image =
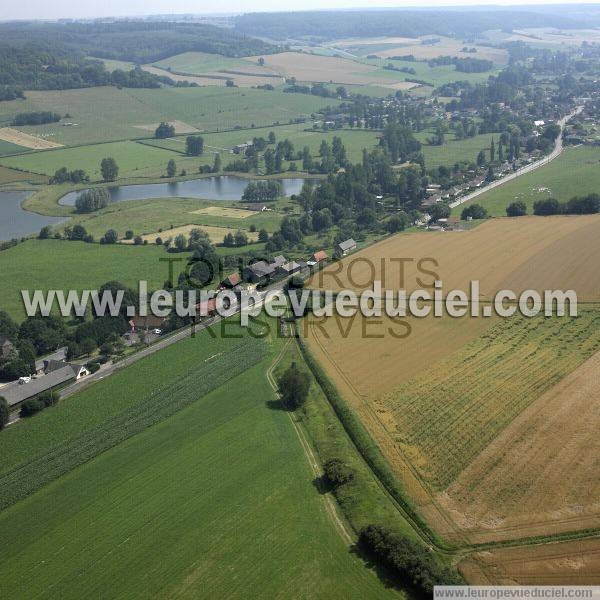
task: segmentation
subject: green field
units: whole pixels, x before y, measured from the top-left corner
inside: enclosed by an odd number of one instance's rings
[[[0,139],[0,156],[1,156],[23,152],[28,152],[29,149]]]
[[[533,203],[537,200],[552,197],[565,201],[577,195],[584,195],[592,193],[597,193],[600,188],[600,148],[587,146],[568,148],[557,158],[547,165],[539,168],[532,172],[519,177],[477,197],[469,203],[456,207],[453,212],[458,215],[465,207],[472,203],[483,204],[491,216],[506,216],[506,207],[515,200],[523,201],[527,204],[529,213],[532,212]]]
[[[415,74],[381,68],[373,73],[379,76],[387,77],[394,80],[402,81],[415,79],[424,81],[435,87],[457,81],[467,81],[474,84],[485,82],[490,75],[495,75],[499,72],[496,70],[480,73],[466,73],[457,71],[453,65],[430,67],[427,62],[407,61],[388,59],[364,59],[365,64],[372,64],[384,66],[390,64],[399,69],[406,67],[416,70]],[[398,55],[402,55],[401,48]]]
[[[600,315],[595,307],[580,308],[577,317],[551,318],[518,316],[503,320],[479,338],[386,396],[382,401],[393,414],[398,433],[396,439],[428,482],[436,489],[444,489],[490,442],[495,436],[532,402],[600,348]]]
[[[187,74],[198,75],[224,70],[233,70],[240,69],[251,70],[257,73],[264,71],[270,74],[270,72],[255,63],[241,59],[222,56],[222,55],[199,52],[187,52],[185,53],[173,56],[154,63],[157,67]],[[250,67],[256,67],[256,69],[250,69]]]
[[[460,161],[469,161],[476,162],[477,156],[480,150],[488,150],[492,139],[498,144],[499,134],[481,134],[460,140],[455,140],[453,134],[447,134],[445,143],[440,146],[428,145],[425,141],[432,133],[420,132],[417,136],[423,143],[422,150],[425,160],[425,164],[426,168],[435,168],[441,165],[451,166]],[[489,151],[486,156],[489,158]]]
[[[84,225],[87,231],[98,238],[111,228],[116,229],[122,238],[128,229],[139,235],[157,232],[160,228],[164,230],[167,237],[169,228],[190,224],[247,229],[254,224],[258,230],[264,228],[271,232],[276,230],[282,217],[279,213],[270,211],[262,213],[256,212],[244,219],[230,218],[217,215],[197,214],[193,212],[212,204],[199,200],[191,199],[169,198],[165,199],[130,201],[112,204],[108,207],[90,215],[74,215],[69,224],[80,223]],[[237,206],[243,209],[243,203]]]
[[[334,528],[321,497],[312,484],[312,474],[287,413],[268,408],[265,403],[275,397],[264,375],[280,342],[274,342],[263,360],[240,374],[232,373],[227,381],[206,395],[187,387],[188,406],[71,471],[0,514],[0,541],[5,551],[0,569],[0,594],[13,598],[40,596],[80,598],[82,589],[98,597],[261,598],[286,597],[309,598],[367,598],[402,597],[388,588],[351,553]],[[266,343],[245,336],[243,340],[212,339],[205,333],[195,339],[186,339],[96,384],[55,407],[2,433],[0,447],[12,466],[41,455],[85,432],[152,394],[158,384],[164,393],[158,402],[170,401],[169,387],[176,388],[183,378],[200,376],[212,359],[235,361],[235,350],[247,345],[256,351]]]
[[[105,87],[58,91],[38,91],[26,92],[27,99],[0,103],[0,120],[11,120],[17,112],[46,110],[70,115],[67,121],[77,124],[72,126],[57,124],[18,128],[34,135],[45,135],[48,140],[67,145],[81,145],[99,142],[132,139],[153,136],[153,130],[139,128],[167,120],[179,120],[199,129],[210,131],[229,129],[236,127],[264,126],[279,122],[284,123],[301,116],[307,117],[326,106],[338,104],[336,100],[304,95],[254,89],[228,88],[211,86],[192,88],[124,89]]]
[[[63,166],[70,170],[77,169],[83,169],[90,177],[93,182],[101,180],[100,164],[103,158],[110,157],[114,158],[119,168],[119,178],[134,177],[156,178],[165,174],[167,164],[170,159],[176,159],[178,170],[187,169],[189,173],[197,172],[200,164],[212,164],[213,156],[207,153],[201,157],[185,157],[163,149],[132,141],[123,141],[68,148],[63,148],[11,157],[0,158],[0,162],[3,166],[12,167],[41,174],[52,175]]]
[[[161,287],[168,275],[167,265],[158,260],[167,256],[164,248],[153,246],[109,246],[57,240],[28,240],[4,251],[0,252],[0,271],[3,275],[3,284],[0,289],[0,310],[4,310],[20,322],[25,316],[20,290],[37,290],[59,289],[70,290],[95,289],[107,281],[118,280],[136,289],[139,279],[147,279],[150,289]]]

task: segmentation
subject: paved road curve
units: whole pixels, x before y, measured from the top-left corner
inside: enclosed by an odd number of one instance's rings
[[[449,204],[450,207],[453,208],[469,201],[490,190],[506,183],[549,163],[561,154],[563,150],[562,133],[564,126],[568,120],[582,111],[584,107],[580,106],[578,108],[558,122],[561,128],[561,132],[557,137],[553,151],[548,155],[539,160],[520,169],[471,193]]]

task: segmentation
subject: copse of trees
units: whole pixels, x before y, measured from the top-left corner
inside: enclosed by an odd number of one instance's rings
[[[487,218],[488,214],[486,209],[482,206],[476,203],[464,208],[461,214],[461,219],[466,221],[469,217],[473,219],[483,219]]]
[[[66,167],[62,167],[55,172],[55,174],[49,180],[50,184],[60,184],[69,182],[75,184],[89,182],[89,177],[84,170],[78,169],[72,171],[68,171]]]
[[[32,112],[18,113],[14,118],[12,122],[12,126],[38,125],[58,122],[61,118],[60,114],[48,111],[39,111],[37,112]]]
[[[283,194],[283,188],[280,181],[272,180],[266,181],[251,181],[246,187],[242,196],[242,201],[247,202],[265,202],[274,201]]]
[[[155,138],[159,139],[163,139],[173,137],[175,134],[175,127],[167,122],[161,122],[158,126],[155,131]]]
[[[340,459],[336,458],[332,458],[323,465],[324,474],[323,479],[329,488],[336,489],[345,484],[350,482],[354,477],[354,470]]]
[[[594,193],[581,197],[574,197],[565,203],[562,203],[554,198],[550,198],[534,202],[533,209],[534,215],[542,216],[546,216],[564,214],[595,214],[600,212],[600,196]]]
[[[186,139],[186,154],[192,156],[198,156],[202,155],[204,147],[204,139],[200,136],[188,136]]]
[[[96,211],[106,207],[110,201],[110,194],[106,188],[92,188],[82,191],[77,197],[75,203],[76,211],[80,213],[88,213]]]
[[[447,567],[425,546],[402,535],[393,532],[388,528],[377,525],[369,525],[361,530],[359,535],[358,546],[361,551],[372,560],[386,569],[397,583],[404,586],[408,585],[420,592],[432,596],[434,585],[461,585],[463,581],[457,572]]]
[[[506,211],[507,216],[512,217],[525,216],[527,213],[527,207],[524,201],[516,201],[507,206]]]

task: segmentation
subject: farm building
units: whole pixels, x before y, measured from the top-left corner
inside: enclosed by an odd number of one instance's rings
[[[164,317],[160,317],[153,315],[149,315],[145,316],[135,316],[129,321],[132,331],[141,330],[148,330],[158,328],[162,328],[166,320]]]
[[[243,276],[246,281],[257,283],[264,279],[271,277],[275,273],[276,266],[265,261],[260,261],[245,268],[243,272]]]
[[[78,380],[87,375],[89,375],[89,371],[83,366],[54,360],[48,360],[44,370],[45,374],[32,379],[27,383],[13,382],[2,387],[2,395],[6,400],[9,406],[13,406],[39,394],[53,389],[61,385]]]
[[[253,143],[250,139],[249,141],[237,145],[233,147],[232,152],[235,154],[241,154],[245,153],[246,150],[253,145]]]
[[[67,353],[67,347],[65,346],[60,348],[53,353],[43,358],[36,360],[35,365],[36,369],[36,373],[40,374],[44,372],[45,367],[46,363],[50,360],[59,361],[66,361]]]
[[[270,209],[264,204],[262,203],[247,203],[249,204],[244,204],[244,208],[255,212],[262,212]]]
[[[356,249],[357,245],[354,239],[351,238],[342,242],[341,242],[336,245],[335,250],[337,256],[346,256],[350,252],[354,251]]]
[[[328,257],[325,251],[323,249],[312,254],[311,258],[308,262],[309,266],[311,263],[316,264],[317,264],[327,259]]]
[[[301,264],[294,261],[284,263],[276,268],[276,274],[280,276],[289,276],[294,274],[300,271],[302,267]]]

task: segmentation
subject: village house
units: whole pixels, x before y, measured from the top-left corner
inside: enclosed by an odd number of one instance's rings
[[[148,315],[146,316],[134,316],[129,322],[132,332],[139,331],[147,331],[153,329],[162,329],[166,321],[166,318],[153,315]]]
[[[281,276],[290,276],[300,271],[302,267],[301,264],[294,261],[284,263],[276,268],[276,275]]]
[[[259,261],[244,268],[243,275],[244,280],[254,283],[258,283],[265,279],[269,278],[275,273],[276,266],[265,261]]]
[[[326,260],[328,257],[325,251],[323,249],[312,254],[310,258],[307,262],[308,266],[314,266]]]
[[[351,238],[337,244],[335,248],[335,252],[338,257],[345,256],[350,252],[354,251],[357,246],[356,242]]]
[[[230,275],[223,280],[220,284],[220,289],[231,289],[235,287],[240,284],[242,280],[239,273],[235,272]]]
[[[36,377],[27,382],[16,381],[8,384],[2,387],[2,395],[6,400],[9,406],[13,406],[20,403],[41,393],[52,390],[59,386],[76,381],[90,374],[88,370],[85,366],[50,359],[45,361],[44,374]]]

